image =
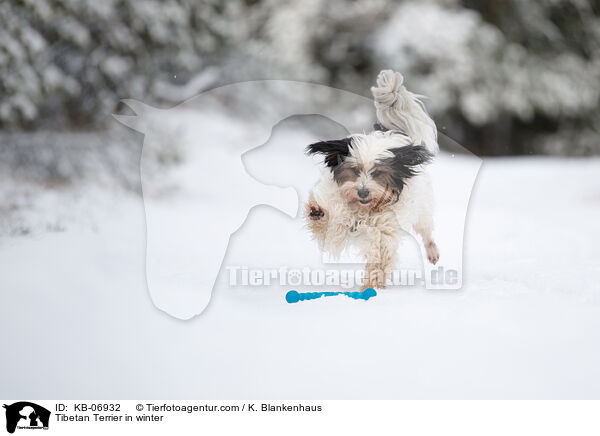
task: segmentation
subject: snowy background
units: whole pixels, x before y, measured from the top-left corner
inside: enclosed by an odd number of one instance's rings
[[[600,41],[599,5],[593,1],[339,1],[176,1],[10,0],[0,3],[0,329],[0,398],[600,398],[600,255],[596,247],[600,239],[599,77]],[[339,298],[287,305],[282,287],[229,287],[227,265],[266,267],[318,265],[321,256],[300,222],[264,205],[253,209],[241,229],[233,236],[209,306],[201,316],[184,322],[157,310],[148,293],[145,268],[146,224],[140,169],[143,136],[115,122],[111,113],[132,114],[118,101],[131,97],[165,109],[218,85],[252,79],[291,79],[331,85],[367,96],[377,72],[384,67],[403,71],[408,88],[427,95],[427,106],[442,132],[484,159],[471,199],[465,230],[463,288],[459,291],[431,291],[416,287],[388,289],[367,302]],[[264,183],[297,188],[301,200],[318,175],[317,164],[301,154],[309,141],[344,134],[344,127],[312,116],[283,121],[273,133],[271,147],[250,152],[243,159],[249,173]],[[212,109],[203,140],[225,148],[246,149],[257,120],[237,112],[237,95],[223,95]],[[156,131],[148,152],[150,181],[168,194],[167,175],[185,166],[189,155],[181,141],[185,130]],[[244,95],[261,103],[266,111],[292,100],[318,108],[319,95]],[[459,163],[470,157],[445,149],[439,160]],[[415,242],[407,241],[402,255],[413,260],[419,253]],[[442,185],[455,174],[439,170],[435,182]],[[230,131],[226,139],[214,132]]]
[[[23,223],[37,224],[42,231],[32,230],[29,235],[3,238],[0,247],[2,350],[0,378],[1,396],[15,398],[314,398],[599,398],[600,390],[600,300],[598,239],[600,212],[599,159],[575,160],[536,157],[485,160],[475,185],[465,231],[464,287],[460,290],[433,291],[418,287],[389,288],[367,302],[338,297],[287,305],[283,296],[291,287],[229,287],[227,266],[264,268],[320,266],[321,255],[300,221],[263,205],[253,209],[243,227],[233,236],[210,303],[201,315],[185,322],[156,309],[147,287],[145,266],[146,229],[143,199],[133,194],[99,189],[94,181],[33,197],[35,211],[23,215]],[[298,179],[297,187],[309,188],[318,175],[318,168],[307,158],[298,158],[296,167],[271,171],[273,163],[286,161],[317,135],[291,122],[280,125],[267,161],[260,149],[249,153],[246,162],[249,172],[270,182]],[[402,255],[413,262],[420,255],[413,240],[402,245]],[[62,225],[60,232],[43,230],[54,220]],[[453,174],[438,174],[438,185]],[[169,230],[178,238],[179,227]]]

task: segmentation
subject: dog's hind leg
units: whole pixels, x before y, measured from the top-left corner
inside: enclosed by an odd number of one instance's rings
[[[437,245],[434,240],[432,235],[434,226],[433,223],[433,217],[429,214],[423,214],[417,223],[414,227],[415,232],[421,236],[426,253],[428,259],[430,263],[435,265],[439,259],[440,254]]]

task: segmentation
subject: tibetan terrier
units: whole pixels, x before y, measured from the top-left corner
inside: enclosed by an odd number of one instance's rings
[[[305,219],[320,248],[337,258],[348,245],[357,245],[366,262],[364,287],[383,288],[395,265],[399,241],[402,236],[413,231],[421,237],[429,262],[435,264],[439,258],[438,248],[433,238],[433,195],[431,182],[426,167],[438,150],[436,125],[426,113],[418,95],[405,90],[401,73],[385,70],[378,75],[376,87],[370,88],[374,96],[378,121],[373,132],[366,134],[353,134],[346,138],[317,142],[306,147],[308,154],[323,155],[325,168],[322,177],[311,193],[305,207]]]

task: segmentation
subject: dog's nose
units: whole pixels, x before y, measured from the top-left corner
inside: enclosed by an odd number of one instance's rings
[[[357,192],[358,196],[363,199],[368,197],[369,193],[369,190],[364,188],[359,188]]]

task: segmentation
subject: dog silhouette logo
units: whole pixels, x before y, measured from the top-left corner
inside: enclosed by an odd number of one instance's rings
[[[7,405],[2,405],[6,410],[6,429],[8,433],[14,433],[16,429],[48,429],[51,412],[43,407],[31,402],[22,401]]]
[[[149,294],[156,307],[179,319],[189,319],[203,312],[208,306],[214,289],[227,287],[218,277],[230,247],[230,238],[242,227],[253,208],[265,204],[296,220],[306,176],[291,177],[298,163],[307,160],[304,151],[307,143],[297,143],[293,135],[283,141],[271,141],[276,126],[293,117],[318,116],[348,133],[371,131],[374,120],[373,100],[351,92],[310,83],[280,80],[260,80],[230,84],[206,91],[170,109],[159,109],[131,99],[121,101],[131,110],[129,115],[113,115],[116,120],[144,135],[140,161],[140,177],[146,221],[146,276]],[[463,235],[470,196],[482,160],[442,134],[444,153],[438,155],[431,169],[436,199],[438,242],[443,248],[443,258],[435,266],[426,261],[422,266],[427,289],[459,289],[462,285],[462,261]],[[270,165],[290,170],[277,181],[270,174],[283,174],[279,171],[264,171],[256,177],[245,167],[248,161],[256,161],[261,157],[261,168]],[[362,257],[337,259],[323,256],[323,263],[364,263]],[[434,280],[437,271],[455,273],[451,280]],[[281,243],[294,240],[298,234],[281,234]],[[264,95],[279,98],[276,105],[265,104]],[[258,233],[255,240],[259,249],[265,243]],[[275,151],[273,145],[293,144]],[[269,233],[279,232],[278,227],[271,227]],[[170,162],[175,165],[166,166],[156,162]],[[255,251],[247,245],[248,256]]]

